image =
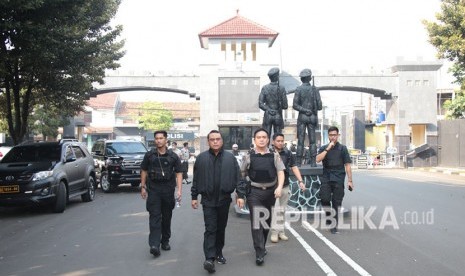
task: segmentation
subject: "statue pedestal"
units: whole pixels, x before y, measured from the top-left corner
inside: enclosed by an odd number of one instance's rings
[[[307,190],[302,191],[299,186],[297,179],[293,173],[290,169],[289,183],[290,197],[288,202],[288,206],[299,211],[307,211],[312,212],[321,210],[321,203],[319,195],[320,188],[321,184],[320,177],[323,173],[323,168],[321,165],[316,167],[312,167],[306,164],[299,167],[300,172],[304,181]]]

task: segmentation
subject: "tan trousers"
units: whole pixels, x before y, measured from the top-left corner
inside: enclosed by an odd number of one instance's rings
[[[276,199],[275,205],[273,210],[271,226],[271,235],[275,234],[284,233],[285,213],[285,212],[289,198],[289,185],[288,185],[282,189],[281,197],[277,200]]]

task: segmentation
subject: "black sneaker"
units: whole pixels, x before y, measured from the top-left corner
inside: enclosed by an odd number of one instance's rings
[[[339,234],[339,232],[337,228],[331,228],[330,232],[332,233],[330,234]]]
[[[155,257],[156,257],[160,256],[160,250],[159,248],[155,246],[151,246],[150,249],[150,253]]]
[[[224,257],[224,256],[221,255],[216,258],[216,259],[219,264],[226,264],[227,261],[226,260]]]
[[[264,261],[264,257],[257,257],[256,260],[256,265],[260,266],[263,265]]]
[[[206,270],[210,273],[214,273],[216,271],[215,268],[214,262],[211,260],[206,260],[203,265],[205,270]]]
[[[171,248],[169,243],[167,241],[166,243],[162,243],[161,245],[161,249],[167,251],[169,251]]]

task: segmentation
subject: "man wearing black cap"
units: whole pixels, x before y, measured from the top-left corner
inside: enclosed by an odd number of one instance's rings
[[[297,135],[298,141],[297,145],[296,160],[298,166],[301,165],[304,152],[304,142],[306,129],[308,133],[310,157],[309,162],[312,167],[316,167],[316,159],[317,151],[315,130],[318,124],[318,110],[322,110],[322,103],[319,91],[316,87],[310,84],[310,80],[312,79],[312,73],[310,69],[303,69],[300,73],[300,77],[302,82],[301,86],[297,87],[293,102],[293,109],[299,111],[297,122]]]
[[[262,126],[271,136],[272,128],[273,128],[274,133],[282,133],[282,129],[284,128],[284,122],[282,114],[282,110],[288,108],[287,96],[284,87],[279,86],[279,68],[276,67],[269,70],[268,75],[271,82],[263,87],[259,96],[259,108],[265,111]]]

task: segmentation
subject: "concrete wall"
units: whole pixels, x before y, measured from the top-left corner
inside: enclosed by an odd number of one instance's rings
[[[465,167],[465,119],[460,119],[456,120],[446,120],[438,122],[439,133],[438,138],[438,153],[439,161],[438,159],[439,166],[452,167]]]

